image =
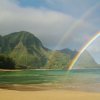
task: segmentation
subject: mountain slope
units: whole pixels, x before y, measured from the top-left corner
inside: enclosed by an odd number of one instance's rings
[[[15,47],[17,45],[18,45],[19,42],[22,42],[25,47],[27,48],[28,52],[33,53],[32,50],[33,52],[33,48],[39,49],[39,47],[43,47],[43,46],[40,40],[32,34],[28,32],[22,31],[20,32],[18,32],[12,33],[3,37],[3,38],[5,42],[4,43],[6,44],[3,44],[7,46],[5,47],[4,48],[4,52],[12,51]]]
[[[67,48],[60,50],[56,50],[59,51],[60,51],[60,52],[65,54],[70,55],[71,58],[69,59],[73,59],[73,58],[77,53],[77,51],[75,50],[73,51]]]
[[[67,68],[67,67],[73,58],[77,53],[77,51],[73,51],[69,49],[56,50],[54,51],[47,48],[43,46],[42,42],[35,36],[31,33],[25,31],[21,31],[19,32],[15,32],[4,36],[0,36],[0,53],[2,53],[8,55],[14,59],[17,64],[17,68],[37,68],[35,69],[39,68],[54,69],[62,69]],[[86,65],[84,65],[84,62],[81,62],[84,60],[80,60],[80,61],[82,65],[86,66],[87,65],[89,64],[87,62]],[[84,54],[88,56],[86,56],[83,58],[87,57],[86,58],[90,57],[89,59],[91,59],[91,57],[89,54]],[[78,64],[79,66],[80,64],[80,63]],[[93,58],[92,61],[93,63]]]
[[[71,59],[70,58],[70,54],[68,57],[68,55],[58,51],[51,51],[53,52],[49,52],[48,57],[47,55],[48,60],[45,66],[46,68],[53,69],[63,69],[67,68],[67,66],[69,63]]]
[[[2,37],[3,39],[3,47],[1,47],[2,49],[2,53],[6,54],[13,58],[16,62],[18,67],[31,68],[42,68],[57,69],[61,69],[67,66],[69,62],[72,59],[73,53],[74,52],[68,49],[67,48],[65,53],[64,50],[55,51],[49,50],[50,49],[44,47],[41,41],[31,33],[25,31],[21,31],[19,32],[15,32]]]
[[[82,68],[80,69],[89,68],[98,68],[99,66],[98,65],[93,58],[89,53],[88,51],[84,51],[81,55],[78,60],[74,66],[74,68]]]
[[[3,49],[3,53],[7,54],[13,58],[14,58],[14,59],[17,63],[17,64],[22,66],[23,65],[31,67],[30,66],[33,68],[39,68],[45,64],[46,60],[45,56],[43,52],[46,52],[47,48],[45,51],[45,46],[44,48],[40,40],[32,34],[28,32],[22,31],[20,32],[18,32],[12,33],[3,37],[4,41],[4,45],[2,49]]]

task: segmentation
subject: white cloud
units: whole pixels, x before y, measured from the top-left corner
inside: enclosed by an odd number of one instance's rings
[[[51,40],[51,39],[55,42],[57,41],[56,39],[52,39],[53,37],[58,36],[55,38],[59,39],[63,32],[73,20],[73,18],[71,16],[67,15],[61,13],[48,10],[44,9],[27,8],[22,8],[17,5],[13,2],[6,0],[2,0],[4,1],[0,1],[0,34],[4,34],[16,31],[24,30],[33,32],[33,33],[41,38],[42,38],[43,41],[48,43],[48,40],[52,41]]]
[[[40,8],[38,9],[29,7],[25,8],[18,6],[18,1],[16,0],[1,0],[0,3],[0,34],[7,34],[12,32],[19,31],[23,30],[28,31],[33,33],[42,40],[43,44],[51,48],[53,48],[57,46],[58,48],[61,47],[63,48],[68,46],[69,47],[78,48],[85,42],[83,37],[88,36],[89,39],[97,30],[95,27],[86,22],[82,20],[81,21],[76,27],[69,32],[68,31],[73,25],[73,23],[77,22],[77,19],[76,19],[69,15],[55,11],[48,10],[44,8],[45,9]],[[62,40],[62,42],[60,43],[58,42]],[[71,45],[71,46],[69,45],[70,43]]]

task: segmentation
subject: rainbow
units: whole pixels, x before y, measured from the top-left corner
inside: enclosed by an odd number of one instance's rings
[[[79,58],[80,56],[84,51],[85,50],[89,47],[88,46],[92,44],[94,40],[95,41],[100,35],[100,32],[98,32],[94,37],[93,35],[93,39],[92,37],[88,42],[87,44],[86,42],[86,45],[82,47],[78,53],[74,58],[70,64],[68,68],[68,70],[71,70],[76,62]]]
[[[64,41],[65,40],[71,36],[69,35],[73,33],[72,32],[82,24],[83,24],[84,20],[90,16],[94,10],[98,8],[100,5],[99,3],[96,3],[96,4],[87,10],[79,19],[75,21],[72,25],[64,34],[61,39],[56,46],[55,49],[57,49]]]

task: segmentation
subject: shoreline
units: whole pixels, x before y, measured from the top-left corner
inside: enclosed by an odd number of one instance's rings
[[[0,72],[8,72],[6,71],[10,72],[11,70],[11,72],[20,71],[31,70],[29,71],[34,70],[32,71],[37,70],[44,70],[42,71],[48,70],[52,70],[50,71],[55,70],[59,70],[57,71],[62,70],[64,69],[0,69]],[[66,71],[67,71],[67,70],[66,69]]]
[[[82,92],[95,93],[100,93],[100,91],[97,91],[97,88],[96,90],[90,87],[90,88],[87,86],[83,86],[79,87],[75,86],[68,86],[70,87],[63,86],[60,84],[0,84],[0,89],[8,90],[21,91],[41,91],[54,90],[63,91],[61,90],[68,91],[78,91]],[[100,85],[96,85],[99,87]]]
[[[21,71],[23,70],[15,69],[0,69],[0,72],[13,72],[17,71]]]

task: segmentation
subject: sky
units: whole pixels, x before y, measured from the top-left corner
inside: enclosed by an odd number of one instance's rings
[[[100,0],[0,0],[0,35],[3,35],[18,31],[28,31],[32,33],[40,39],[44,45],[45,46],[52,49],[56,49],[69,48],[73,50],[75,49],[78,50],[84,46],[97,32],[100,32]],[[97,62],[100,63],[100,47],[99,42],[100,44],[100,38],[97,39],[88,49],[88,50],[92,55]]]

